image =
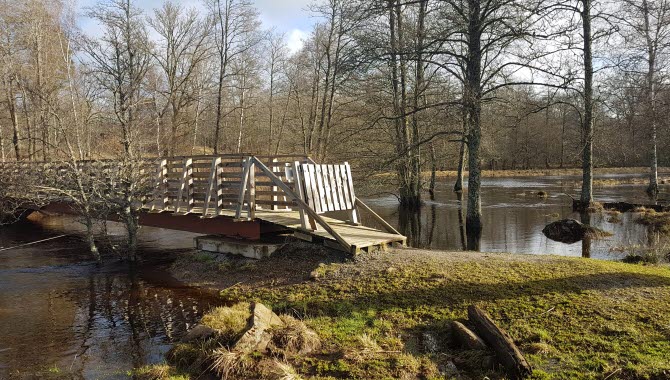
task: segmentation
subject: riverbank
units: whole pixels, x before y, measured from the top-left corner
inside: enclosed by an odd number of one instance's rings
[[[200,253],[193,253],[178,260],[171,269],[175,276],[190,283],[220,290],[226,302],[261,301],[278,312],[300,318],[320,336],[323,346],[318,353],[285,359],[304,378],[351,378],[366,379],[389,378],[439,378],[444,375],[466,378],[503,378],[502,373],[481,366],[488,354],[458,349],[452,343],[450,321],[465,319],[467,305],[475,304],[488,311],[499,324],[509,332],[535,369],[534,378],[577,378],[660,379],[670,377],[670,269],[665,266],[646,266],[591,260],[544,256],[429,251],[402,249],[386,254],[366,255],[352,261],[327,250],[309,252],[303,247],[293,247],[270,259],[253,262],[242,260],[221,261]]]
[[[558,176],[582,176],[582,168],[551,168],[549,169],[508,170],[484,170],[482,175],[485,177],[496,178],[519,177],[535,177]],[[646,176],[649,172],[649,168],[645,167],[608,168],[594,168],[594,175],[638,174]],[[441,171],[436,172],[436,176],[441,178],[448,177],[457,177],[457,171],[453,170]],[[662,167],[658,169],[660,176],[670,175],[670,168]],[[430,173],[423,173],[429,177]],[[468,172],[463,173],[467,176]]]

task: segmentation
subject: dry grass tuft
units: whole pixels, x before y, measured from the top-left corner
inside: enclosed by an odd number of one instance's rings
[[[228,307],[219,307],[214,309],[203,317],[201,323],[217,331],[224,342],[231,343],[241,336],[248,325],[251,314],[251,307],[249,303],[244,302]]]
[[[592,239],[597,240],[613,236],[613,233],[609,232],[610,231],[605,231],[595,227],[585,225],[585,234],[584,232],[585,237],[588,237]]]
[[[637,220],[637,223],[644,225],[648,227],[650,231],[663,234],[670,234],[670,213],[666,212],[657,212],[653,210],[648,209],[644,209],[640,211],[635,211],[640,213]]]
[[[538,355],[546,355],[551,353],[554,352],[554,348],[550,345],[546,343],[542,342],[535,342],[537,343],[532,343],[526,346],[525,349],[528,353]]]
[[[227,379],[233,376],[242,376],[252,365],[252,360],[245,354],[238,352],[232,351],[224,347],[217,348],[211,353],[210,358],[211,362],[210,369],[213,371],[223,379]]]
[[[587,211],[593,213],[600,212],[604,210],[604,206],[602,203],[598,202],[593,202],[587,209]]]
[[[376,340],[367,334],[363,334],[357,337],[357,339],[360,347],[360,351],[369,353],[382,351]]]
[[[275,347],[288,353],[296,353],[303,354],[318,350],[321,346],[321,342],[317,334],[306,326],[302,321],[287,315],[282,315],[281,318],[285,325],[281,327],[272,330],[273,338],[272,342]]]
[[[154,365],[143,367],[133,371],[133,379],[140,380],[187,380],[189,377],[186,375],[181,374],[177,374],[173,368],[166,364],[160,364],[158,365]]]
[[[304,379],[300,376],[292,365],[275,359],[272,365],[273,368],[271,372],[273,379],[278,380],[300,380]]]
[[[344,355],[347,359],[355,363],[360,363],[370,359],[377,355],[385,352],[382,349],[375,339],[369,335],[365,333],[356,337],[356,344],[355,344],[345,350]]]

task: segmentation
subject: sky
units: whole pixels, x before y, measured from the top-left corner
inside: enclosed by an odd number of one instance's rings
[[[314,19],[306,9],[313,0],[252,0],[258,10],[265,29],[274,28],[277,32],[285,34],[290,51],[294,52],[300,49],[303,39],[305,39],[311,29]],[[94,34],[97,32],[95,23],[83,15],[85,8],[94,5],[103,0],[77,0],[78,8],[80,11],[79,24],[85,33],[90,34]],[[135,5],[144,10],[145,14],[149,14],[156,8],[160,7],[164,0],[134,0]],[[172,0],[173,2],[181,4],[185,7],[194,7],[204,10],[202,0]]]

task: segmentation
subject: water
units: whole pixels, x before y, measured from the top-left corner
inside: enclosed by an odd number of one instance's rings
[[[171,343],[179,338],[212,307],[219,303],[213,294],[182,287],[167,276],[160,264],[165,246],[155,246],[154,240],[163,241],[174,247],[176,233],[147,229],[142,253],[153,261],[150,267],[135,270],[113,259],[101,267],[92,262],[81,239],[74,237],[62,238],[34,246],[0,252],[0,379],[33,379],[41,372],[72,373],[68,378],[103,379],[128,379],[128,371],[146,364],[161,363]],[[72,225],[71,220],[58,218],[40,224],[0,226],[0,248],[60,235]],[[189,236],[182,236],[184,247],[193,243]],[[154,251],[147,249],[148,245],[156,247]]]
[[[479,245],[481,251],[533,254],[554,254],[566,256],[585,256],[598,259],[619,260],[631,251],[622,248],[638,245],[647,247],[654,237],[649,235],[645,227],[636,223],[632,214],[621,214],[622,223],[608,223],[609,215],[598,213],[590,215],[590,224],[615,235],[601,240],[592,240],[587,246],[580,242],[569,245],[547,239],[541,232],[546,225],[559,219],[570,218],[580,220],[580,215],[573,212],[571,199],[566,194],[579,195],[579,178],[574,176],[551,176],[546,177],[500,178],[485,178],[482,184],[482,210],[484,227]],[[409,238],[408,243],[414,247],[445,250],[465,250],[467,242],[464,228],[466,199],[461,200],[452,190],[453,179],[440,182],[433,201],[426,195],[425,206],[417,213],[399,212],[397,199],[393,196],[388,196],[365,199],[368,204]],[[618,185],[594,188],[595,199],[600,202],[625,202],[645,204],[651,203],[644,191],[644,185]],[[615,178],[628,179],[635,175],[600,175],[596,178]],[[536,195],[541,189],[550,195],[544,200]]]

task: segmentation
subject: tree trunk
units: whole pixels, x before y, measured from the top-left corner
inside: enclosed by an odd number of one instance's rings
[[[0,124],[0,162],[5,163],[6,161],[6,155],[4,143],[3,128],[2,124]]]
[[[221,67],[219,71],[219,77],[217,91],[217,100],[216,113],[215,126],[213,146],[213,152],[216,156],[219,152],[219,143],[221,131],[222,113],[223,89],[224,73],[225,69],[223,63],[223,57],[222,60]]]
[[[12,124],[13,129],[12,141],[14,148],[15,157],[16,161],[20,161],[21,157],[21,151],[19,142],[20,138],[18,120],[18,116],[16,112],[15,100],[11,90],[11,85],[8,91],[8,101],[9,105],[10,117]]]
[[[584,82],[584,113],[582,123],[582,165],[583,173],[581,197],[581,206],[588,208],[593,202],[593,141],[594,137],[593,102],[593,74],[594,74],[592,53],[591,8],[592,0],[582,0],[583,8],[581,15],[583,27],[583,41],[585,81]]]
[[[482,223],[481,216],[481,165],[480,158],[481,136],[481,103],[482,99],[481,76],[481,62],[482,58],[481,39],[481,6],[479,0],[468,0],[470,18],[468,28],[468,58],[466,66],[466,77],[464,102],[467,115],[467,135],[468,157],[468,196],[466,220],[466,229],[469,236],[481,236]]]
[[[213,145],[213,150],[215,155],[219,153],[219,141],[221,136],[223,112],[222,109],[224,82],[227,71],[229,47],[229,42],[228,37],[230,22],[230,8],[228,3],[226,3],[226,10],[224,15],[222,12],[221,0],[216,1],[218,21],[221,25],[220,41],[221,45],[219,52],[219,68],[217,88],[217,103],[216,108],[215,131]]]
[[[655,84],[656,64],[656,48],[657,42],[651,37],[650,22],[650,12],[648,4],[648,0],[642,0],[642,8],[644,19],[644,28],[648,53],[647,93],[647,98],[648,106],[647,118],[650,125],[651,138],[650,177],[647,192],[651,197],[655,197],[659,194],[658,179],[658,151],[657,136],[656,103],[656,88]]]
[[[460,142],[460,146],[458,160],[457,178],[454,187],[454,192],[459,193],[463,191],[464,171],[466,160],[467,145],[466,141],[467,127],[467,113],[464,109],[463,114],[463,132],[462,141]]]
[[[102,262],[100,254],[95,242],[94,227],[92,218],[89,216],[87,216],[91,214],[88,211],[85,217],[86,233],[86,239],[88,243],[90,252],[94,258],[98,263]]]
[[[408,104],[407,93],[407,60],[401,50],[404,45],[404,28],[402,16],[402,5],[400,1],[389,0],[389,21],[391,44],[391,79],[393,95],[395,138],[396,151],[398,156],[396,168],[399,185],[399,195],[401,207],[412,209],[418,208],[421,204],[420,189],[420,174],[417,170],[414,155],[417,149],[412,142],[413,133],[408,126],[407,108]]]
[[[434,145],[432,143],[429,148],[430,150],[431,170],[431,174],[429,188],[429,193],[431,197],[431,201],[435,199],[436,178],[437,166],[437,162]]]

